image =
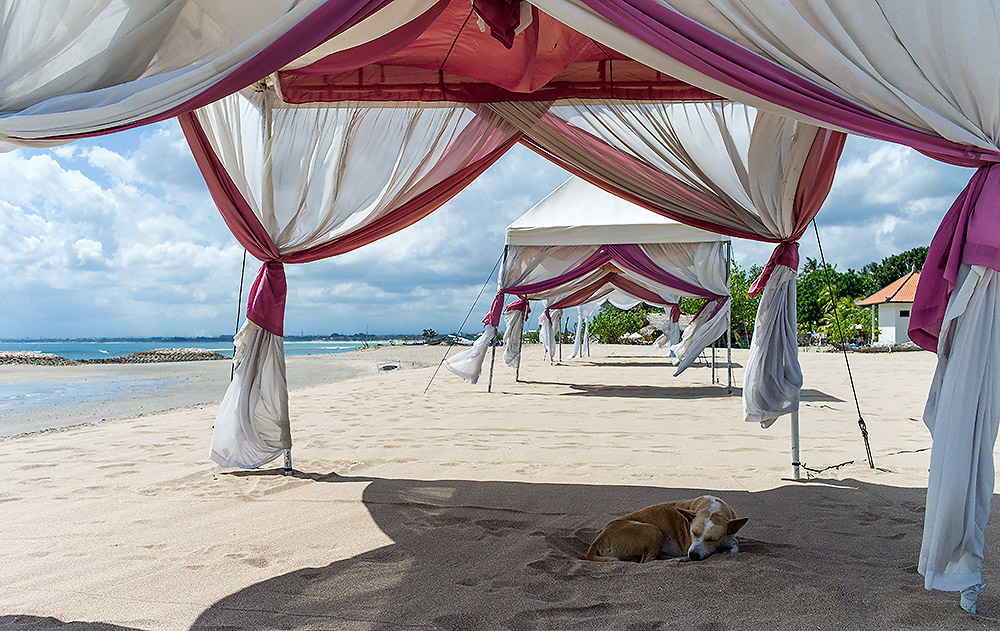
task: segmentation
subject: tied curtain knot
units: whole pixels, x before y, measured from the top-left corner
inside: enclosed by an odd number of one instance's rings
[[[509,305],[504,309],[504,313],[515,311],[522,311],[526,317],[531,312],[528,299],[521,297],[519,299]]]
[[[283,322],[287,290],[287,286],[283,263],[277,260],[271,260],[263,263],[255,279],[249,294],[246,315],[247,319],[269,332],[279,336],[283,336]]]
[[[500,321],[504,305],[505,295],[502,291],[497,293],[489,313],[483,320],[483,325],[497,327]]]
[[[780,242],[776,246],[766,264],[761,274],[754,282],[748,291],[748,295],[752,297],[759,295],[763,290],[777,265],[783,265],[793,270],[797,270],[799,262],[798,245],[797,241],[790,240]]]

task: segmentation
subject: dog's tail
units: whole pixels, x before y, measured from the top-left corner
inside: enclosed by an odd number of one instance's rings
[[[600,556],[600,544],[602,540],[599,536],[590,546],[586,554],[586,559],[590,561],[599,561],[604,562],[617,561],[618,559],[611,557]]]

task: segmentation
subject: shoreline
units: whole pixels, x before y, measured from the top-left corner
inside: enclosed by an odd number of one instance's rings
[[[69,364],[0,364],[0,440],[57,429],[117,421],[183,408],[219,404],[228,387],[231,373],[231,359],[227,361],[209,360],[149,362],[137,363],[99,361]],[[287,356],[285,361],[289,391],[315,386],[326,385],[377,372],[380,366],[391,364],[402,370],[432,365],[421,356],[429,353],[411,350],[419,346],[378,346],[337,353]]]

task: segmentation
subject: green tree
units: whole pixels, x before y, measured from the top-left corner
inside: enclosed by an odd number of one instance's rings
[[[637,332],[645,325],[645,316],[652,311],[663,311],[645,303],[641,303],[628,310],[622,310],[605,301],[593,318],[590,328],[591,335],[596,337],[602,343],[619,343],[623,337],[628,334]]]
[[[438,333],[434,329],[430,328],[426,328],[423,330],[422,337],[426,340],[431,340],[438,337]]]
[[[922,246],[904,252],[884,258],[880,263],[870,263],[861,269],[861,274],[871,277],[873,286],[868,295],[888,285],[911,271],[914,266],[918,269],[922,268],[928,252],[928,247]]]
[[[730,280],[731,315],[734,345],[738,347],[748,347],[754,330],[756,315],[760,300],[760,296],[752,297],[748,293],[751,286],[763,270],[761,266],[755,265],[745,270],[734,261],[732,264]]]

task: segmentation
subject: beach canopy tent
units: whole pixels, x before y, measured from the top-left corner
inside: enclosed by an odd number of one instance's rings
[[[192,112],[276,72],[275,86],[296,95],[291,77],[309,77],[302,98],[333,102],[376,100],[501,103],[533,113],[560,99],[730,99],[804,123],[904,144],[942,161],[978,168],[933,239],[911,317],[910,338],[939,357],[925,418],[933,443],[920,571],[928,588],[960,590],[981,580],[982,534],[994,482],[992,451],[998,425],[1000,362],[994,361],[1000,333],[997,311],[1000,250],[1000,74],[980,71],[1000,58],[1000,10],[989,0],[965,4],[930,3],[915,11],[910,0],[864,0],[832,4],[824,0],[484,0],[454,0],[305,0],[277,5],[266,0],[3,0],[0,24],[4,36],[0,67],[0,144],[51,145]],[[659,180],[655,164],[617,143],[574,129],[566,119],[547,113],[518,121],[514,136],[588,179],[650,209],[706,229],[779,243],[768,266],[773,284],[795,267],[794,245],[810,217],[823,177],[793,192],[799,212],[792,223],[779,224],[707,203],[698,213],[668,203],[692,191]],[[257,238],[268,274],[251,299],[255,303],[268,291],[277,303],[283,294],[277,271],[285,257],[300,252],[278,249],[278,223],[246,207],[263,229],[236,232],[244,245]],[[764,291],[762,313],[789,303]],[[342,237],[359,224],[337,212]],[[763,366],[772,376],[785,372],[783,363]],[[826,162],[818,158],[804,164],[803,174]],[[825,145],[837,138],[824,131],[816,133]],[[773,335],[771,328],[757,326],[757,336]],[[205,175],[229,186],[223,173]],[[553,148],[552,134],[570,144]],[[266,438],[277,446],[284,436]]]
[[[554,347],[554,335],[563,309],[597,305],[613,294],[619,304],[644,302],[666,308],[678,316],[680,297],[705,298],[705,306],[688,328],[678,352],[680,359],[676,375],[688,367],[705,347],[725,333],[729,320],[729,237],[695,228],[656,214],[575,177],[568,180],[508,226],[494,307],[484,322],[486,328],[473,347],[448,359],[445,364],[450,371],[474,383],[479,378],[488,346],[495,336],[505,294],[519,298],[504,310],[507,321],[505,362],[516,363],[521,333],[530,301],[542,301],[541,334],[551,358]]]

